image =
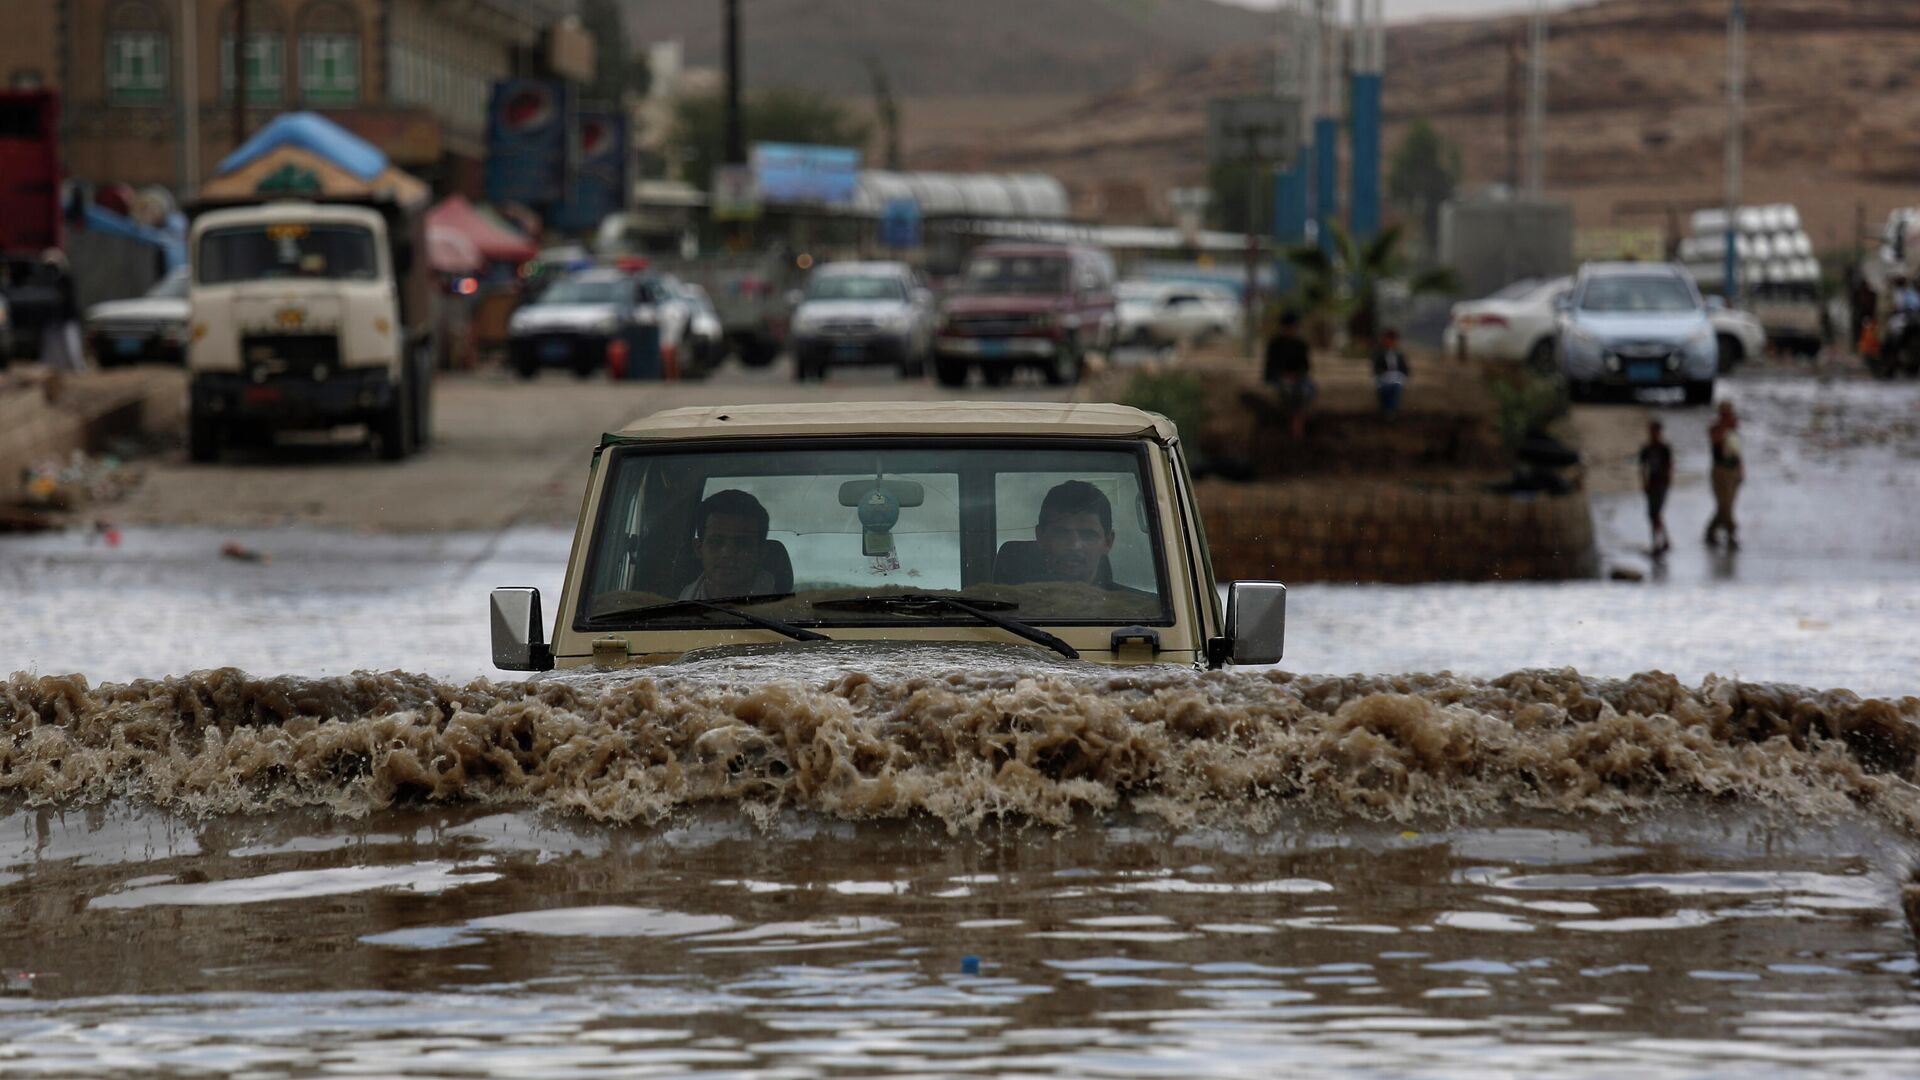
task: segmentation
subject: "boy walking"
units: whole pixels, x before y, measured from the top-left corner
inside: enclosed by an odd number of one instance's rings
[[[1671,484],[1673,469],[1673,458],[1671,446],[1663,441],[1663,424],[1657,419],[1649,420],[1647,443],[1639,450],[1638,461],[1642,486],[1646,497],[1652,535],[1652,554],[1659,557],[1671,548],[1671,541],[1663,517],[1664,504]]]

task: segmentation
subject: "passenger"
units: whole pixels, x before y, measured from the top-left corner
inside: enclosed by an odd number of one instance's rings
[[[774,576],[761,563],[769,526],[769,514],[757,499],[744,491],[729,489],[712,494],[699,505],[694,518],[695,550],[704,572],[681,591],[679,599],[713,600],[772,594],[776,591]]]
[[[1042,562],[1042,580],[1102,584],[1102,568],[1115,543],[1111,505],[1106,495],[1089,482],[1076,480],[1062,483],[1051,489],[1042,501],[1035,533]]]

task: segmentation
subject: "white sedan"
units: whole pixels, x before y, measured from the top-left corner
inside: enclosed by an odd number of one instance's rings
[[[1523,279],[1481,300],[1454,304],[1442,342],[1447,356],[1501,363],[1525,363],[1537,371],[1548,374],[1557,370],[1555,351],[1557,303],[1572,291],[1573,278]],[[1718,297],[1709,297],[1708,313],[1718,341],[1721,371],[1728,370],[1743,361],[1763,356],[1766,345],[1764,329],[1751,312],[1729,308]]]
[[[1216,285],[1148,282],[1124,282],[1116,289],[1117,340],[1127,344],[1157,344],[1239,337],[1243,323],[1240,301],[1232,290]]]

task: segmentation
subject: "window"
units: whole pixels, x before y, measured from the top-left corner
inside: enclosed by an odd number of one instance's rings
[[[358,103],[360,81],[359,42],[357,35],[342,34],[304,33],[300,40],[300,75],[302,99],[309,104],[321,106],[348,106]]]
[[[375,280],[380,271],[376,244],[372,233],[364,227],[342,224],[281,223],[213,229],[201,239],[195,263],[199,284],[215,285],[280,278]]]
[[[157,8],[147,2],[123,2],[108,12],[106,41],[105,80],[108,100],[115,105],[163,105],[167,99],[170,52],[170,38],[165,21]]]
[[[247,97],[249,104],[277,104],[282,100],[285,78],[284,42],[281,35],[272,32],[250,33],[246,45]],[[233,34],[227,32],[221,36],[220,51],[221,90],[224,96],[230,101],[234,91],[233,52]]]
[[[682,629],[715,625],[709,613],[685,606],[638,614],[643,609],[680,598],[752,597],[753,611],[805,625],[969,625],[973,619],[938,604],[887,604],[888,595],[948,593],[1027,622],[1059,625],[1168,624],[1163,571],[1143,453],[1136,447],[1096,442],[975,442],[958,445],[923,441],[859,446],[819,443],[704,451],[622,448],[614,454],[600,521],[590,546],[581,628]],[[699,533],[702,507],[730,520]],[[734,543],[733,532],[754,532],[755,517],[766,524],[748,543]],[[706,551],[700,537],[724,533],[729,543]]]

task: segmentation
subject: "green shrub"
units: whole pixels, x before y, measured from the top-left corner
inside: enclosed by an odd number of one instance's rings
[[[1141,371],[1131,378],[1122,394],[1122,403],[1167,417],[1180,431],[1184,441],[1190,442],[1198,439],[1207,418],[1207,388],[1199,374],[1187,372],[1153,372]]]
[[[1530,435],[1545,431],[1550,425],[1568,413],[1569,401],[1565,385],[1559,377],[1515,370],[1500,373],[1489,379],[1489,388],[1497,405],[1496,426],[1501,442],[1511,454]]]

